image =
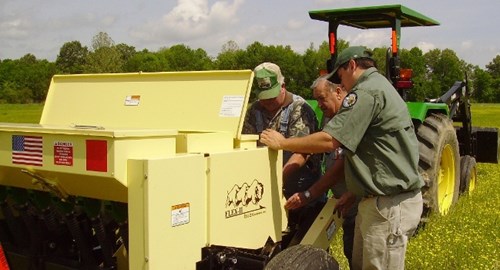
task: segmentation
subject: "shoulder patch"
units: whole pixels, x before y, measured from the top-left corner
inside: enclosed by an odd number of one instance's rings
[[[357,94],[353,92],[351,93],[349,93],[344,99],[342,105],[343,103],[343,107],[348,108],[352,107],[357,101]]]

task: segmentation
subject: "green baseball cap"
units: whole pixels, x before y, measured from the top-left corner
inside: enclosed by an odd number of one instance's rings
[[[257,83],[257,87],[259,91],[258,96],[259,100],[265,99],[269,99],[277,97],[280,93],[281,87],[284,82],[284,78],[279,67],[275,63],[266,62],[261,64],[254,69],[255,78]]]
[[[372,59],[372,54],[370,50],[363,46],[353,46],[345,49],[338,54],[335,62],[334,67],[332,72],[327,75],[328,79],[334,83],[340,83],[340,79],[337,74],[338,68],[347,62],[352,59],[365,58]]]

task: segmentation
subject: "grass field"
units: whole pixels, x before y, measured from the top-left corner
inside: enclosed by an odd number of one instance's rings
[[[500,269],[500,165],[480,163],[477,167],[478,171],[478,185],[474,193],[469,196],[462,196],[447,216],[433,216],[424,231],[411,240],[409,244],[407,258],[407,269]],[[500,128],[500,104],[473,104],[471,108],[473,126],[492,127]]]
[[[408,247],[406,262],[406,269],[434,269],[438,270],[447,269],[475,269],[479,270],[492,269],[500,269],[500,164],[478,164],[478,184],[473,195],[462,196],[457,203],[446,216],[432,216],[425,229],[411,240]],[[0,104],[0,122],[38,123],[42,112],[42,105],[22,105]],[[472,122],[473,126],[492,127],[500,128],[500,104],[473,104],[471,108],[473,117]],[[332,250],[335,257],[344,269],[348,269],[347,264],[342,252],[341,232],[336,237]]]
[[[40,119],[42,113],[43,105],[41,104],[0,104],[0,122],[28,123],[38,123]]]

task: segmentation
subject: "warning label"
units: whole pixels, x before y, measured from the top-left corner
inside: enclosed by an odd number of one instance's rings
[[[171,223],[173,227],[176,226],[183,225],[189,223],[190,219],[190,214],[189,216],[190,210],[190,204],[188,203],[184,203],[180,204],[171,206]]]
[[[55,143],[54,141],[54,164],[57,165],[69,166],[73,166],[73,143],[71,142],[56,141]]]

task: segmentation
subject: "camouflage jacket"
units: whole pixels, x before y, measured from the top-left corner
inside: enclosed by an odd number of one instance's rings
[[[284,106],[274,115],[270,114],[262,107],[258,101],[254,102],[250,107],[247,112],[245,119],[242,134],[259,134],[264,130],[268,128],[276,130],[282,133],[286,138],[293,137],[302,137],[318,131],[318,124],[317,119],[313,110],[307,102],[302,98],[287,91]],[[320,174],[321,159],[321,155],[312,155],[297,177],[297,181],[285,181],[288,182],[298,182],[298,186],[286,188],[285,195],[286,197],[296,192],[305,190],[317,180]],[[284,150],[283,159],[284,165],[288,160],[292,153]]]
[[[265,129],[270,128],[281,132],[286,138],[293,137],[300,137],[308,135],[317,131],[318,123],[314,112],[304,99],[289,92],[286,93],[284,106],[274,115],[270,114],[262,107],[258,101],[254,102],[247,111],[242,132],[244,134],[260,134]],[[281,130],[280,126],[283,122],[287,122],[286,131]],[[289,111],[287,119],[285,120],[287,107]]]

